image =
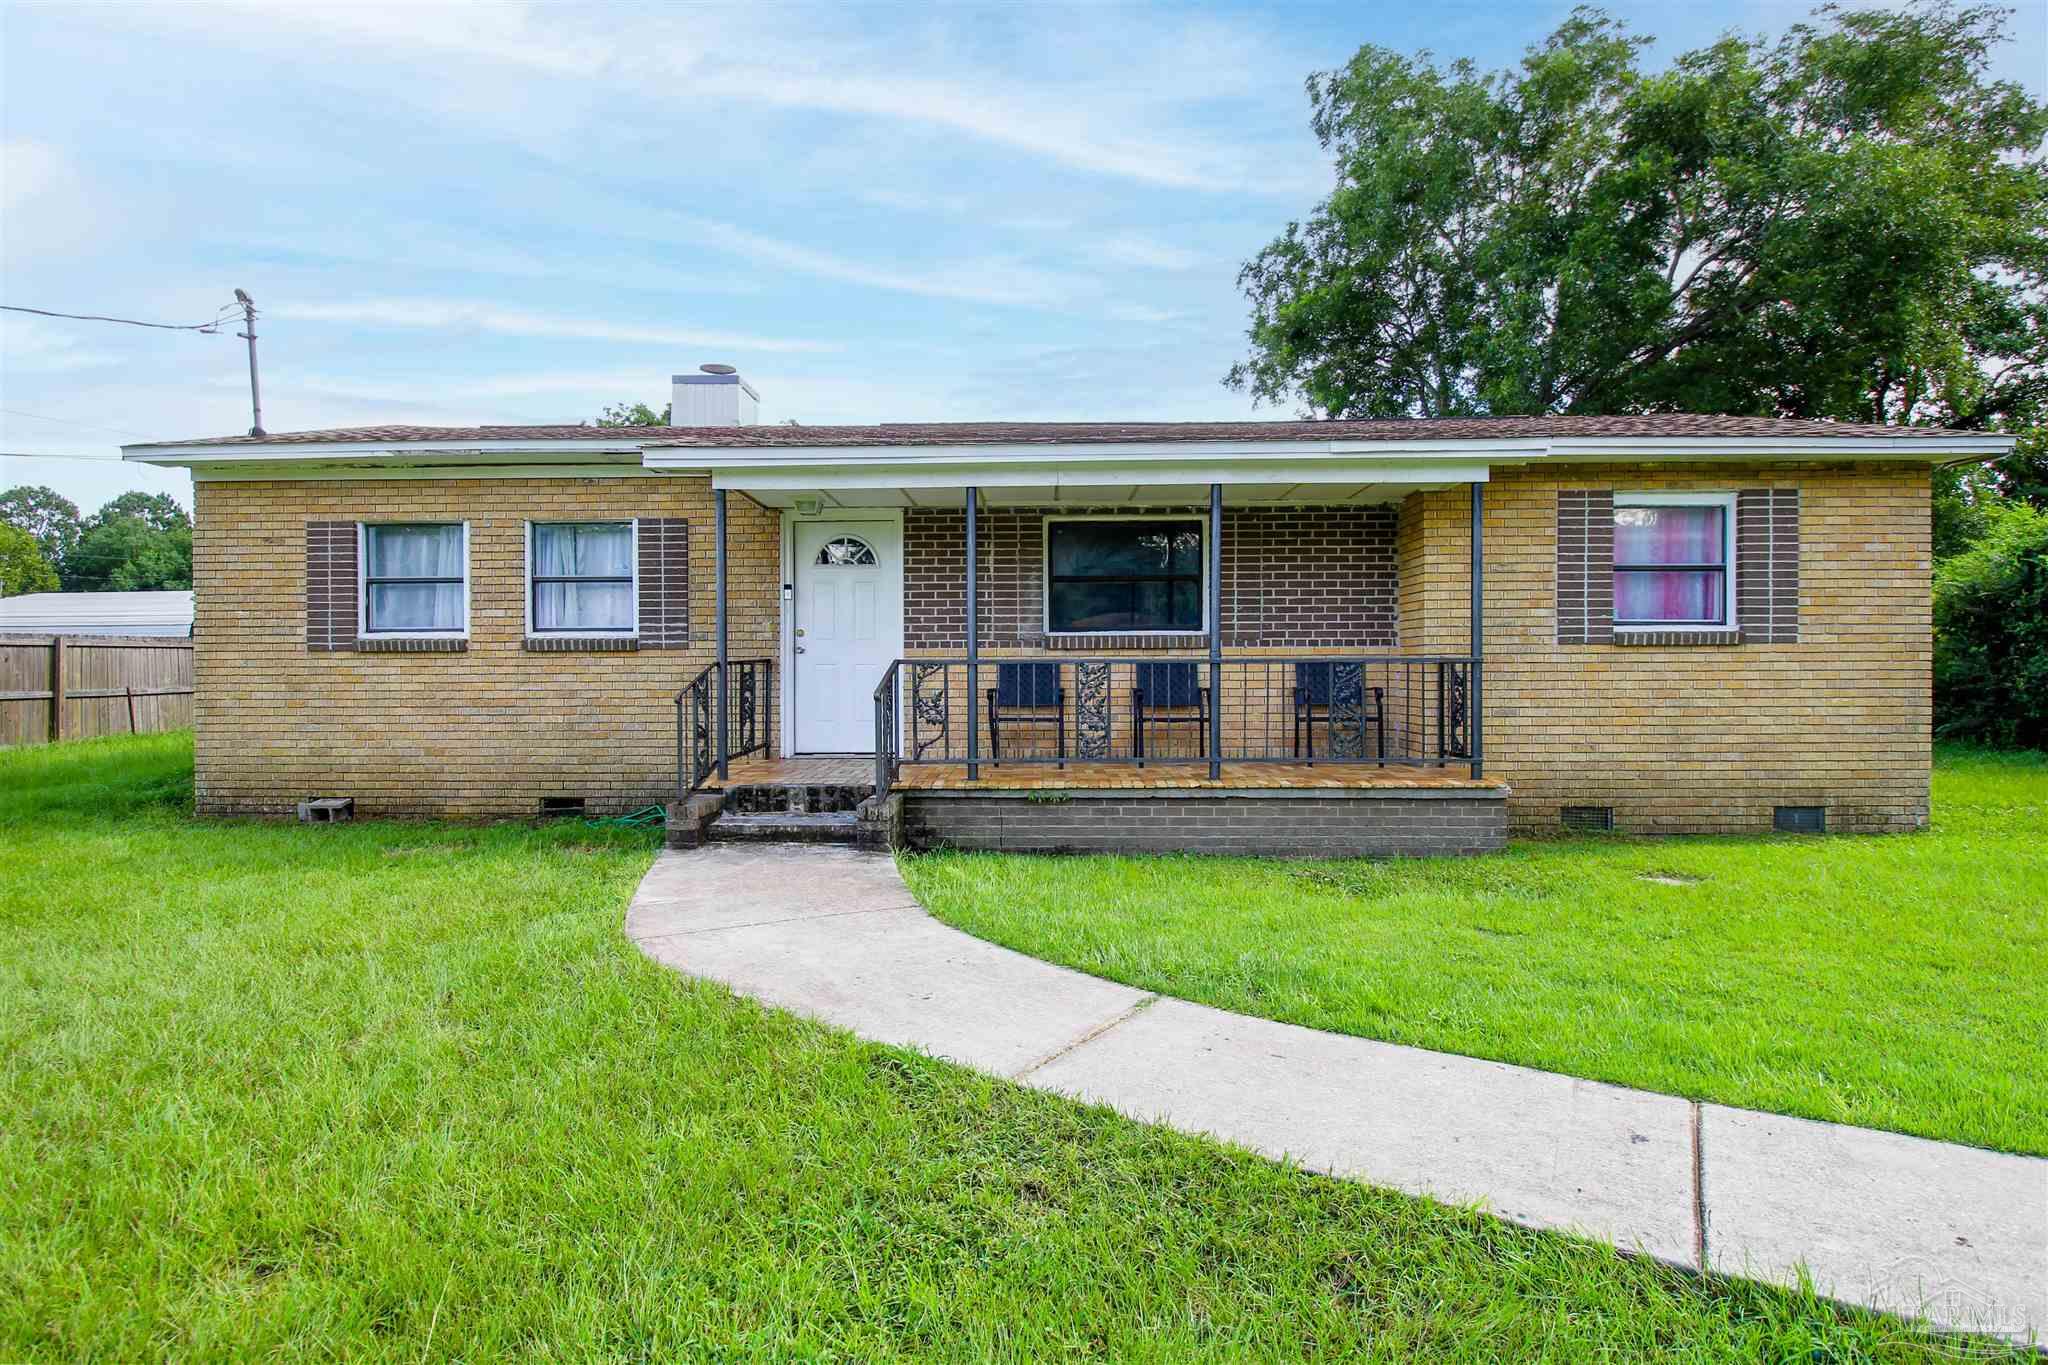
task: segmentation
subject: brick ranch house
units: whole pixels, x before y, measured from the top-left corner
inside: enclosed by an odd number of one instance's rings
[[[668,800],[677,839],[743,826],[767,805],[914,845],[1353,853],[1473,851],[1559,824],[1670,832],[1915,830],[1928,820],[1930,769],[1930,467],[2004,453],[2008,439],[1878,426],[1688,415],[1164,424],[757,425],[755,392],[723,367],[675,378],[674,427],[378,427],[128,445],[126,459],[191,469],[195,482],[197,808],[204,813],[286,814],[307,797],[348,797],[362,815],[529,817],[548,809],[614,812]]]

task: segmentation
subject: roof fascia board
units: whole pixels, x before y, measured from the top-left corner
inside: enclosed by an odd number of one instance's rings
[[[1332,462],[1318,463],[1221,465],[1215,463],[1062,465],[1034,467],[1000,464],[941,468],[872,463],[787,469],[711,468],[712,486],[739,491],[858,489],[952,489],[971,484],[991,488],[1047,488],[1158,484],[1308,484],[1323,485],[1400,484],[1437,486],[1489,481],[1489,465],[1481,462]]]
[[[644,461],[654,468],[681,466],[699,469],[839,466],[885,462],[893,466],[966,464],[975,466],[1148,461],[1161,462],[1279,460],[1308,458],[1381,459],[1432,457],[1468,461],[1480,453],[1497,460],[1541,458],[1547,450],[1545,441],[1482,442],[1445,440],[1348,442],[1248,441],[1209,442],[1164,440],[1151,442],[1030,443],[1014,444],[696,447],[651,445],[645,448]]]
[[[562,464],[409,464],[375,465],[335,463],[323,464],[234,463],[225,465],[195,464],[188,466],[195,482],[275,481],[365,481],[419,479],[472,480],[542,478],[673,478],[681,471],[649,469],[633,462]]]
[[[400,459],[420,453],[486,455],[496,458],[516,458],[523,455],[561,455],[573,452],[597,456],[639,456],[643,448],[640,442],[608,440],[500,441],[457,441],[296,443],[269,443],[232,446],[202,445],[172,446],[131,445],[122,447],[124,461],[169,466],[189,466],[196,461],[215,463],[258,461],[298,463],[326,460],[341,456]]]
[[[640,443],[631,439],[294,443],[259,443],[244,445],[124,445],[123,460],[169,468],[263,463],[282,468],[337,461],[400,463],[428,454],[480,463],[566,462],[564,456],[579,456],[596,465],[622,465],[635,458],[649,469],[675,472],[735,469],[813,468],[885,460],[892,466],[999,465],[1141,463],[1184,464],[1190,461],[1264,462],[1307,459],[1368,462],[1425,459],[1510,463],[1641,457],[1860,458],[1946,459],[2007,454],[2015,445],[2012,437],[1991,435],[1897,437],[1634,437],[1357,441],[1175,441],[1000,444],[813,446],[678,446]]]
[[[1560,461],[1615,460],[1637,455],[1731,458],[1882,458],[1927,459],[1979,454],[1996,456],[2011,451],[2015,438],[1984,435],[1931,437],[1674,437],[1646,438],[1630,437],[1556,438],[1549,443],[1547,458]]]

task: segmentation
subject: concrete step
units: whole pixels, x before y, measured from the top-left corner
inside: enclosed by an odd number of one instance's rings
[[[705,832],[709,840],[715,842],[824,843],[854,845],[860,841],[860,821],[854,812],[796,813],[789,812],[735,813],[728,811],[712,822]]]
[[[848,785],[834,784],[777,783],[734,785],[726,791],[725,809],[732,814],[829,813],[853,811],[873,790],[873,783]]]

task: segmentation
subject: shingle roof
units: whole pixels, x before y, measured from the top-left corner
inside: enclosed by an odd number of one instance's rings
[[[548,441],[617,442],[656,447],[743,447],[999,445],[1197,441],[1316,441],[1469,440],[1626,437],[1814,438],[1939,437],[1966,434],[1933,428],[1786,419],[1685,414],[1644,414],[1611,416],[1482,417],[1425,419],[1148,423],[1055,423],[1031,422],[897,423],[862,426],[763,425],[739,427],[476,426],[472,427],[375,426],[147,443],[126,448],[216,446]]]

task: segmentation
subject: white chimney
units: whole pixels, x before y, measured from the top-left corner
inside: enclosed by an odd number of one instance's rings
[[[672,375],[672,401],[671,424],[675,426],[743,426],[756,424],[758,420],[758,393],[738,375],[733,365],[705,364],[694,374]]]

